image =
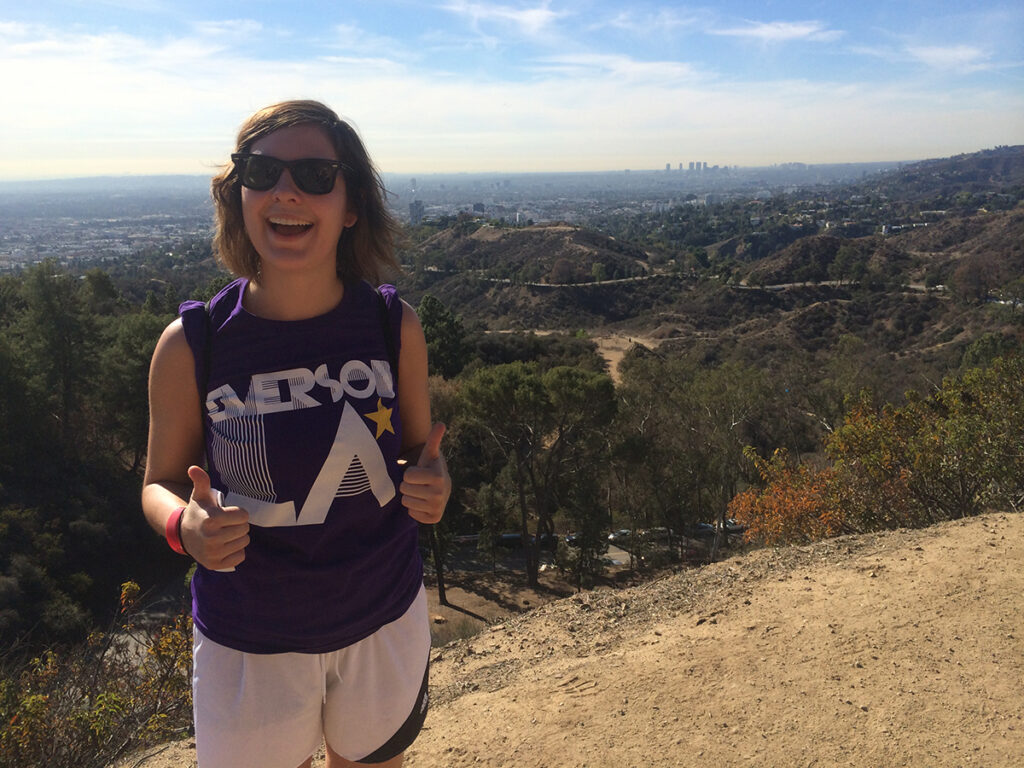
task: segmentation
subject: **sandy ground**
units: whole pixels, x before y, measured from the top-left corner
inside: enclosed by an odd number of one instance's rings
[[[596,344],[600,355],[607,361],[609,368],[609,373],[613,380],[617,384],[621,383],[618,367],[625,354],[637,343],[652,349],[658,348],[659,341],[648,337],[632,336],[619,333],[611,333],[597,332],[590,337]]]
[[[431,677],[431,709],[424,732],[408,753],[406,766],[716,766],[1024,766],[1024,515],[994,514],[920,530],[835,539],[810,546],[757,551],[641,586],[574,595],[492,624],[479,635],[434,650]],[[185,740],[139,756],[123,765],[141,768],[194,766],[193,746]]]

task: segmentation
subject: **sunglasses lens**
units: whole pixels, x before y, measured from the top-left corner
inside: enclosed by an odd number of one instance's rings
[[[327,194],[333,190],[337,173],[337,166],[329,161],[311,159],[297,162],[291,166],[291,174],[297,186],[303,191],[310,194]]]
[[[271,188],[278,180],[283,170],[283,165],[274,158],[257,155],[249,155],[243,159],[238,170],[242,185],[258,191],[264,191]]]
[[[271,156],[240,153],[232,156],[239,179],[243,186],[258,191],[270,190],[279,180],[285,168],[290,170],[291,177],[295,184],[303,193],[319,195],[326,194],[333,190],[340,164],[333,161],[322,159],[307,159],[291,161],[283,161]]]

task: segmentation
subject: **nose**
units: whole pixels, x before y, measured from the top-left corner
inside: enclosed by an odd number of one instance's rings
[[[289,198],[296,198],[301,194],[292,177],[290,169],[284,168],[279,178],[271,190],[272,194],[278,199]]]

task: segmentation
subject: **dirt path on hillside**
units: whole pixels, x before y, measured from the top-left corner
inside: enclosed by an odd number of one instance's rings
[[[660,341],[653,339],[619,333],[594,332],[590,338],[596,343],[598,352],[608,363],[609,373],[615,383],[620,385],[621,379],[618,371],[618,367],[625,354],[637,343],[652,349],[656,349]]]
[[[921,530],[836,539],[811,546],[759,551],[627,590],[586,593],[562,599],[434,651],[431,678],[432,705],[425,730],[409,752],[406,766],[624,767],[629,766],[1018,766],[1024,753],[1024,515],[996,514]],[[193,753],[186,741],[134,766],[145,768],[193,766]]]

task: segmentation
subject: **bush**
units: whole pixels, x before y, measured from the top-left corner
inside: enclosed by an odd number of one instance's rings
[[[834,495],[834,472],[830,469],[816,471],[805,465],[790,466],[785,450],[777,450],[768,461],[760,457],[753,448],[747,447],[743,453],[753,461],[765,485],[763,489],[752,488],[737,495],[729,504],[728,515],[747,527],[746,539],[768,545],[804,543],[836,535],[847,530],[845,517]]]
[[[768,544],[805,542],[841,533],[924,526],[940,521],[976,515],[994,507],[1018,509],[1024,502],[1024,459],[1019,448],[1024,439],[1024,357],[1010,357],[944,381],[941,387],[926,398],[909,391],[906,404],[875,409],[867,392],[851,406],[841,427],[829,435],[825,447],[833,465],[822,471],[787,464],[785,453],[777,450],[770,460],[761,459],[751,447],[744,450],[762,476],[764,488],[747,490],[730,501],[729,514],[748,526],[748,539]]]
[[[191,725],[191,619],[184,613],[162,623],[145,623],[137,610],[138,585],[127,582],[122,588],[120,612],[108,631],[94,633],[81,646],[49,651],[20,663],[10,658],[4,660],[4,673],[0,683],[0,766],[46,766],[50,768],[103,768],[128,753],[187,731]]]

